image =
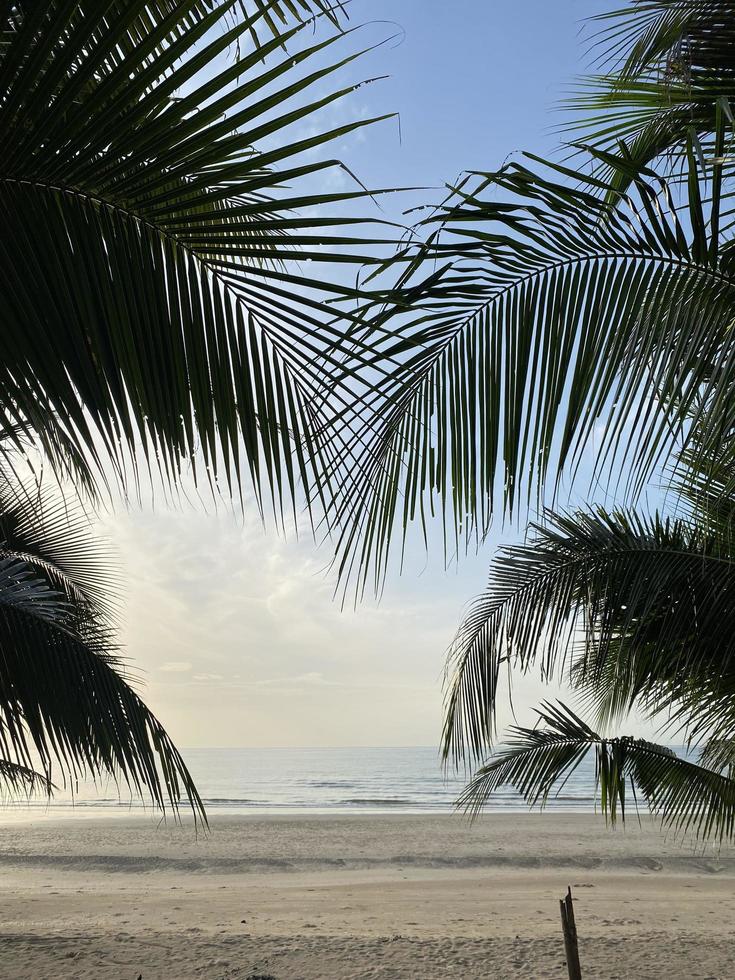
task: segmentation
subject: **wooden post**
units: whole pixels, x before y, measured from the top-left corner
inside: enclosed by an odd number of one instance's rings
[[[575,921],[571,889],[569,886],[567,896],[560,901],[560,908],[569,980],[582,980],[581,968],[579,957],[577,933]]]

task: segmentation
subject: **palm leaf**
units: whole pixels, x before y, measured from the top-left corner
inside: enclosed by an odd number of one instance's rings
[[[623,140],[632,163],[639,171],[664,154],[671,167],[686,161],[687,142],[694,132],[706,155],[722,156],[722,147],[717,148],[717,134],[723,122],[732,123],[732,105],[735,99],[735,61],[733,57],[735,26],[728,3],[660,0],[646,1],[593,18],[592,22],[603,26],[594,41],[600,60],[613,70],[584,78],[568,104],[578,118],[567,129],[582,134],[583,141],[613,150]],[[624,174],[617,174],[616,187],[622,191],[628,183]]]
[[[284,25],[294,18],[300,20],[322,14],[329,18],[335,25],[339,25],[347,16],[347,4],[342,0],[243,0],[243,7],[246,12],[250,7],[262,13],[265,22],[276,37]],[[254,34],[257,42],[257,33]]]
[[[51,798],[55,788],[45,775],[34,770],[5,760],[0,760],[0,782],[7,798],[28,798],[42,793]]]
[[[326,17],[337,27],[347,18],[347,10],[343,0],[237,0],[234,4],[229,0],[154,0],[138,7],[130,18],[131,4],[124,2],[108,4],[106,9],[100,12],[99,30],[103,32],[117,31],[117,40],[120,46],[119,57],[123,59],[129,56],[135,47],[147,42],[152,31],[163,24],[167,27],[166,40],[175,39],[198,27],[202,20],[219,8],[226,8],[231,21],[242,15],[250,22],[249,36],[256,45],[261,43],[257,24],[267,28],[266,36],[280,36],[291,23],[319,17]],[[43,9],[39,4],[18,3],[7,15],[0,45],[9,43],[11,35],[28,28],[39,29],[43,16]],[[128,15],[123,27],[120,18],[121,12]]]
[[[417,522],[425,538],[430,515],[441,514],[447,555],[487,535],[499,497],[507,514],[534,502],[539,507],[544,483],[556,486],[563,472],[575,473],[595,431],[604,433],[595,475],[619,473],[627,464],[633,490],[683,441],[692,425],[706,431],[704,408],[720,412],[731,369],[730,325],[735,309],[732,251],[724,242],[714,213],[700,200],[696,154],[689,148],[691,178],[687,202],[681,211],[667,185],[652,173],[635,177],[636,194],[609,200],[613,185],[560,166],[539,174],[515,162],[496,174],[471,176],[437,217],[427,219],[433,236],[427,246],[401,254],[408,269],[392,295],[393,307],[376,313],[365,344],[377,351],[374,361],[379,378],[351,425],[359,434],[333,509],[343,529],[338,545],[342,577],[353,576],[359,594],[370,584],[379,590],[396,536],[402,545],[410,525]],[[605,156],[608,165],[629,170],[626,159]]]
[[[60,770],[63,782],[73,788],[82,776],[110,776],[127,784],[136,795],[148,796],[156,807],[178,811],[183,799],[200,818],[205,819],[202,803],[183,760],[159,721],[120,674],[120,661],[115,656],[108,637],[74,622],[71,616],[49,623],[46,608],[28,598],[24,603],[6,600],[5,581],[0,602],[0,635],[4,653],[0,667],[0,750],[6,758],[30,768],[38,757],[46,780],[52,781],[55,767]]]
[[[114,622],[117,586],[110,559],[104,553],[92,536],[90,518],[80,506],[73,506],[59,493],[49,494],[8,482],[0,477],[0,555],[17,558],[42,571],[51,588],[68,602],[90,616]]]
[[[5,273],[0,291],[7,314],[0,383],[0,420],[40,439],[55,462],[70,448],[90,480],[101,478],[109,458],[123,482],[126,464],[140,455],[171,484],[179,481],[185,465],[216,491],[252,486],[259,501],[272,497],[276,512],[324,469],[323,379],[345,359],[336,352],[344,330],[324,302],[326,284],[304,276],[295,262],[351,263],[369,260],[376,240],[360,231],[359,217],[339,215],[340,204],[366,197],[365,190],[315,194],[314,182],[341,168],[337,160],[318,157],[323,147],[370,122],[348,122],[304,137],[296,132],[308,119],[351,93],[354,83],[332,92],[325,88],[332,73],[354,61],[355,51],[330,57],[349,38],[333,33],[288,53],[283,48],[307,26],[299,20],[222,66],[220,57],[272,14],[305,11],[305,4],[260,4],[247,16],[234,17],[235,3],[167,5],[138,42],[121,53],[119,40],[138,31],[139,5],[125,2],[106,9],[58,3],[25,7],[0,56],[0,197],[7,224],[1,251]]]
[[[722,706],[735,689],[731,638],[735,629],[731,602],[735,565],[725,543],[712,530],[706,531],[684,519],[645,518],[630,512],[600,510],[550,516],[546,526],[534,526],[528,543],[503,549],[495,560],[487,593],[475,602],[454,640],[449,662],[444,739],[445,756],[479,758],[493,741],[499,674],[503,665],[524,671],[538,663],[544,679],[566,676],[583,694],[606,726],[636,705],[654,715],[667,712],[691,732],[706,730],[699,713],[704,710],[711,730],[714,714],[724,720]]]
[[[636,798],[641,797],[663,826],[677,833],[692,833],[703,839],[731,840],[735,834],[735,781],[705,766],[677,756],[670,748],[630,737],[606,739],[595,732],[569,708],[562,705],[545,704],[538,712],[540,721],[547,727],[540,729],[515,728],[508,746],[478,770],[460,800],[460,805],[475,815],[501,785],[513,785],[530,805],[544,805],[554,792],[559,792],[590,751],[595,753],[597,785],[601,810],[614,826],[619,817],[625,822],[628,786]]]
[[[183,759],[165,730],[126,678],[127,671],[116,644],[108,592],[111,585],[108,560],[94,540],[86,516],[73,504],[7,485],[0,499],[0,619],[0,779],[10,792],[52,791],[55,771],[59,773],[59,781],[73,789],[81,777],[110,777],[127,785],[134,794],[148,797],[156,808],[178,812],[182,802],[191,807],[197,820],[206,820],[202,803]]]

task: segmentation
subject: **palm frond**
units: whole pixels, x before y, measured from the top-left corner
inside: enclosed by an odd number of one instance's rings
[[[604,738],[594,731],[570,709],[563,705],[544,704],[537,714],[546,728],[536,729],[514,728],[509,744],[476,772],[458,804],[475,815],[500,786],[509,784],[515,787],[530,805],[544,805],[554,792],[560,792],[567,780],[590,752],[595,753],[600,808],[612,824],[625,819],[628,805],[628,788],[635,801],[640,797],[664,826],[676,833],[691,833],[702,839],[731,840],[735,835],[735,781],[705,766],[677,756],[670,748],[632,737]]]
[[[18,764],[0,759],[0,795],[4,794],[6,798],[15,799],[25,799],[42,794],[50,798],[53,794],[55,786],[44,774]]]
[[[117,590],[117,583],[110,559],[93,536],[89,516],[79,504],[72,504],[59,493],[48,494],[37,489],[0,481],[0,555],[23,561],[42,572],[52,589],[86,615],[114,622]]]
[[[708,768],[716,772],[725,774],[731,779],[735,774],[735,739],[710,739],[703,748],[699,761]]]
[[[566,515],[550,514],[545,526],[535,526],[527,543],[504,548],[495,560],[487,593],[475,602],[454,640],[448,665],[443,752],[456,760],[480,757],[495,738],[494,721],[501,665],[525,671],[537,663],[544,679],[565,676],[595,709],[603,725],[625,715],[636,704],[653,714],[668,710],[691,727],[697,723],[696,701],[713,706],[731,695],[735,674],[731,639],[735,631],[731,598],[735,580],[735,560],[717,536],[684,519],[674,520],[600,509]],[[709,699],[699,697],[705,687],[709,690]]]
[[[725,0],[634,0],[625,7],[606,11],[591,18],[589,22],[599,28],[594,38],[594,45],[599,61],[613,68],[622,77],[638,76],[644,70],[656,68],[663,72],[676,70],[676,63],[697,68],[719,68],[732,53],[726,50],[731,28],[731,7]]]
[[[196,817],[206,820],[201,800],[185,763],[164,728],[123,676],[110,637],[74,621],[73,615],[49,622],[47,599],[37,603],[25,596],[25,602],[9,601],[4,580],[0,585],[0,641],[4,653],[0,665],[0,750],[5,758],[32,769],[34,760],[39,757],[43,775],[51,782],[57,769],[64,784],[72,788],[85,775],[96,779],[108,776],[130,787],[133,794],[149,798],[155,807],[177,813],[182,803],[192,808]]]
[[[475,816],[497,789],[504,785],[512,785],[530,806],[544,806],[554,791],[559,792],[591,750],[598,752],[597,780],[604,812],[615,822],[619,813],[625,819],[625,783],[624,746],[622,742],[606,742],[569,708],[562,704],[544,703],[538,711],[539,721],[548,727],[529,729],[515,727],[511,730],[506,746],[476,771],[457,804]]]
[[[259,501],[272,498],[276,512],[324,470],[323,382],[337,363],[344,373],[340,320],[326,303],[327,283],[304,272],[297,263],[364,263],[375,253],[374,219],[339,213],[343,203],[367,198],[363,189],[314,192],[314,183],[345,172],[336,159],[319,157],[324,147],[370,123],[365,119],[305,132],[315,116],[350,94],[362,81],[329,91],[329,77],[351,64],[360,52],[330,53],[353,42],[354,34],[329,33],[287,52],[284,47],[309,26],[300,18],[223,64],[222,56],[268,16],[307,9],[305,4],[261,3],[246,16],[229,17],[236,5],[218,2],[189,21],[198,4],[165,5],[166,16],[151,23],[139,42],[121,53],[119,39],[137,29],[140,5],[123,2],[107,6],[30,5],[0,53],[0,197],[6,222],[1,251],[4,273],[0,294],[7,314],[0,383],[0,417],[40,439],[53,461],[71,447],[77,466],[86,461],[88,479],[99,478],[111,458],[122,482],[126,464],[138,456],[174,484],[187,465],[198,481],[226,491],[252,485]],[[336,285],[331,295],[350,295],[350,288]]]
[[[90,525],[79,506],[59,499],[32,498],[20,489],[8,485],[0,496],[0,593],[0,780],[10,792],[52,790],[56,772],[61,783],[73,790],[81,777],[114,779],[165,812],[170,807],[177,815],[182,804],[189,806],[197,819],[207,822],[202,803],[183,759],[159,721],[127,680],[127,669],[115,641],[115,626],[107,596],[110,585],[109,562],[92,537]]]
[[[152,32],[164,25],[166,41],[174,40],[197,28],[204,18],[224,7],[230,23],[243,16],[250,22],[249,36],[256,46],[262,43],[261,37],[280,37],[286,28],[295,22],[324,17],[337,27],[347,19],[347,7],[343,0],[153,0],[138,8],[133,17],[129,16],[131,7],[127,0],[108,4],[100,13],[99,32],[113,34],[119,47],[112,55],[122,60],[128,57],[136,46],[147,43]],[[32,32],[40,30],[43,23],[43,11],[38,4],[20,2],[13,5],[4,18],[0,35],[0,51],[18,32],[26,32],[28,37],[32,37]],[[126,20],[120,20],[120,13],[128,15]]]
[[[649,749],[637,750],[635,746],[629,764],[632,779],[642,791],[650,811],[661,818],[662,825],[676,833],[691,833],[702,839],[731,840],[735,834],[735,780],[693,762],[675,757],[667,759],[662,753]]]
[[[440,215],[427,221],[436,234],[423,249],[405,254],[409,269],[394,296],[393,312],[399,316],[402,289],[410,312],[391,327],[390,312],[376,314],[374,332],[365,343],[380,350],[378,367],[385,365],[367,411],[363,402],[356,426],[361,439],[345,467],[348,475],[333,508],[344,529],[338,545],[342,577],[353,575],[359,593],[371,584],[379,589],[395,537],[402,548],[409,525],[417,523],[424,534],[431,515],[442,516],[447,554],[486,536],[498,497],[506,514],[540,502],[544,483],[554,486],[564,471],[574,473],[595,432],[603,443],[594,474],[630,468],[633,490],[685,439],[698,406],[711,404],[711,394],[730,372],[730,325],[735,307],[732,253],[723,246],[716,217],[704,209],[697,182],[698,164],[692,151],[689,200],[680,212],[667,185],[652,174],[636,178],[636,194],[607,201],[608,183],[559,166],[540,174],[514,162],[498,173],[469,177]],[[411,282],[439,266],[411,293]]]
[[[264,20],[273,34],[277,37],[285,25],[294,18],[299,20],[320,15],[328,17],[332,23],[338,26],[348,17],[347,4],[342,0],[242,0],[243,8],[247,13],[249,7],[261,12]]]
[[[633,166],[640,171],[661,158],[672,170],[686,164],[686,148],[693,135],[701,147],[702,156],[721,158],[727,151],[723,132],[729,129],[728,146],[732,141],[733,105],[735,101],[735,59],[733,55],[735,29],[729,5],[718,0],[711,2],[691,2],[687,0],[645,0],[591,19],[594,24],[603,23],[594,45],[600,61],[610,69],[606,73],[584,77],[567,104],[576,118],[565,128],[583,142],[614,150],[622,142]],[[618,191],[624,191],[630,181],[623,172],[613,179]]]

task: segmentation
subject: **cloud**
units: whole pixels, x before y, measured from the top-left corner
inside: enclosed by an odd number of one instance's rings
[[[336,682],[325,679],[321,672],[310,672],[304,674],[275,678],[260,679],[255,682],[257,687],[281,687],[285,688],[294,687],[339,687],[344,686]]]
[[[296,540],[265,532],[254,507],[237,516],[224,510],[210,515],[192,509],[170,510],[159,504],[156,510],[131,510],[108,517],[103,528],[119,553],[127,595],[123,597],[123,642],[126,656],[148,679],[143,695],[177,742],[183,746],[436,744],[441,727],[441,679],[444,653],[456,628],[463,605],[486,578],[486,560],[466,566],[468,577],[430,573],[393,582],[381,604],[370,603],[343,611],[334,597],[334,581],[324,573],[329,556],[308,539]],[[414,564],[426,567],[424,553]]]

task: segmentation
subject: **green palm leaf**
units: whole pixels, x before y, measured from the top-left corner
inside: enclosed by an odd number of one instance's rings
[[[261,43],[260,35],[279,37],[291,23],[319,17],[326,17],[337,27],[347,18],[347,10],[343,0],[234,0],[167,0],[152,0],[136,10],[125,0],[120,3],[111,3],[99,13],[98,29],[103,33],[114,31],[120,50],[109,52],[114,59],[128,58],[135,47],[148,42],[151,32],[162,25],[166,27],[165,40],[179,38],[197,28],[201,21],[219,8],[225,8],[232,22],[242,15],[250,22],[249,35],[256,46]],[[12,35],[24,30],[30,25],[36,30],[40,29],[44,14],[42,4],[15,4],[4,21],[0,45],[9,44]],[[64,11],[72,21],[74,15],[69,11]],[[258,26],[267,28],[266,32],[259,32]],[[124,20],[119,19],[122,12]]]
[[[89,522],[76,504],[5,482],[0,497],[0,766],[0,781],[9,793],[53,792],[55,780],[74,790],[79,778],[111,778],[164,811],[171,808],[177,815],[182,802],[191,807],[197,820],[207,822],[202,803],[183,759],[163,727],[132,686],[115,640],[114,609],[109,598],[115,594],[107,557],[92,537]]]
[[[300,20],[322,14],[338,26],[347,16],[347,4],[342,0],[244,0],[243,7],[247,11],[249,6],[262,13],[265,22],[276,37],[284,25],[294,18]]]
[[[306,276],[295,263],[368,261],[376,240],[361,233],[359,218],[337,214],[341,203],[366,197],[364,190],[316,194],[313,183],[341,166],[336,159],[320,159],[320,149],[370,121],[349,122],[304,136],[294,128],[352,92],[355,84],[324,94],[329,77],[355,59],[354,50],[331,58],[330,51],[349,42],[339,33],[307,43],[291,54],[283,48],[307,26],[300,20],[222,64],[223,56],[267,18],[308,11],[305,3],[261,3],[244,17],[234,3],[164,5],[137,44],[120,51],[119,42],[139,30],[139,5],[125,2],[103,9],[60,3],[14,8],[0,59],[0,197],[6,222],[2,251],[4,273],[0,296],[7,315],[0,382],[0,417],[5,427],[37,436],[57,463],[70,449],[78,467],[85,465],[89,482],[100,477],[111,458],[122,482],[126,464],[140,454],[171,483],[179,481],[184,465],[215,490],[253,486],[258,500],[273,497],[276,512],[324,469],[323,382],[336,365],[344,372],[344,358],[337,351],[344,331],[325,302],[325,284]]]
[[[708,467],[699,452],[688,484],[681,463],[677,471],[687,511],[675,519],[602,509],[565,515],[549,514],[546,525],[534,528],[527,543],[503,549],[495,561],[487,594],[476,601],[456,637],[449,666],[443,753],[455,761],[482,759],[495,739],[494,720],[501,667],[523,671],[538,663],[544,678],[563,677],[605,730],[635,710],[690,746],[703,746],[698,762],[674,757],[672,751],[631,738],[602,738],[568,708],[545,705],[540,715],[546,727],[532,732],[514,728],[510,746],[479,767],[462,800],[468,808],[478,810],[499,785],[512,782],[530,804],[545,803],[590,751],[595,751],[602,808],[614,821],[618,807],[624,817],[627,785],[641,795],[667,827],[705,837],[732,838],[734,831],[735,662],[733,658],[735,563],[730,473],[720,467],[728,452],[721,448]]]
[[[529,804],[543,806],[554,793],[559,791],[588,754],[594,751],[599,800],[602,811],[614,825],[619,817],[625,822],[628,787],[636,800],[640,796],[653,814],[661,819],[663,826],[679,833],[692,833],[701,838],[732,839],[735,834],[735,781],[706,766],[678,757],[670,748],[630,737],[606,739],[595,732],[565,705],[545,704],[538,713],[545,728],[535,729],[514,728],[508,745],[477,771],[460,800],[460,805],[475,815],[500,786],[509,784],[515,787]]]
[[[644,0],[592,19],[603,26],[594,43],[600,60],[612,68],[607,73],[584,78],[568,104],[578,118],[567,128],[574,133],[581,133],[583,141],[614,150],[622,140],[633,166],[640,171],[665,154],[667,164],[673,167],[686,161],[686,145],[694,133],[705,155],[722,156],[724,144],[718,146],[718,133],[724,121],[731,130],[733,121],[731,105],[735,104],[735,59],[732,54],[735,31],[730,5],[724,2],[691,2],[687,0]],[[629,185],[629,177],[619,172],[613,180],[619,192]]]
[[[636,705],[655,716],[662,713],[698,736],[719,726],[727,734],[734,731],[732,713],[722,711],[735,691],[735,665],[731,641],[735,625],[731,599],[735,581],[735,558],[729,548],[729,540],[684,519],[644,518],[634,513],[597,511],[551,516],[544,527],[534,527],[528,543],[503,549],[495,560],[487,594],[476,600],[456,636],[449,661],[444,744],[445,755],[481,757],[494,738],[494,721],[500,671],[503,665],[524,671],[539,663],[543,678],[566,677],[584,696],[605,726],[628,712]]]
[[[629,5],[601,13],[592,18],[592,23],[601,25],[595,41],[600,61],[615,65],[622,77],[635,76],[645,69],[658,64],[662,69],[676,59],[701,66],[719,66],[727,55],[726,51],[731,9],[726,0],[634,0]]]
[[[427,246],[402,254],[408,270],[392,296],[393,307],[376,314],[366,344],[375,348],[380,381],[360,405],[359,442],[346,468],[349,474],[333,507],[344,530],[338,544],[342,576],[353,575],[359,593],[369,584],[379,589],[395,538],[404,539],[410,524],[417,523],[425,536],[430,515],[441,514],[447,554],[487,534],[499,496],[507,513],[540,499],[543,486],[576,469],[595,431],[603,433],[603,450],[595,472],[615,472],[628,463],[634,488],[678,445],[707,412],[721,411],[732,368],[730,327],[735,311],[732,248],[723,241],[715,211],[700,200],[698,180],[699,166],[690,147],[691,178],[687,203],[678,208],[669,187],[652,173],[635,177],[635,194],[610,200],[612,184],[559,166],[537,173],[516,162],[496,174],[472,175],[428,226],[433,236]],[[625,159],[605,157],[612,167],[631,170]]]

